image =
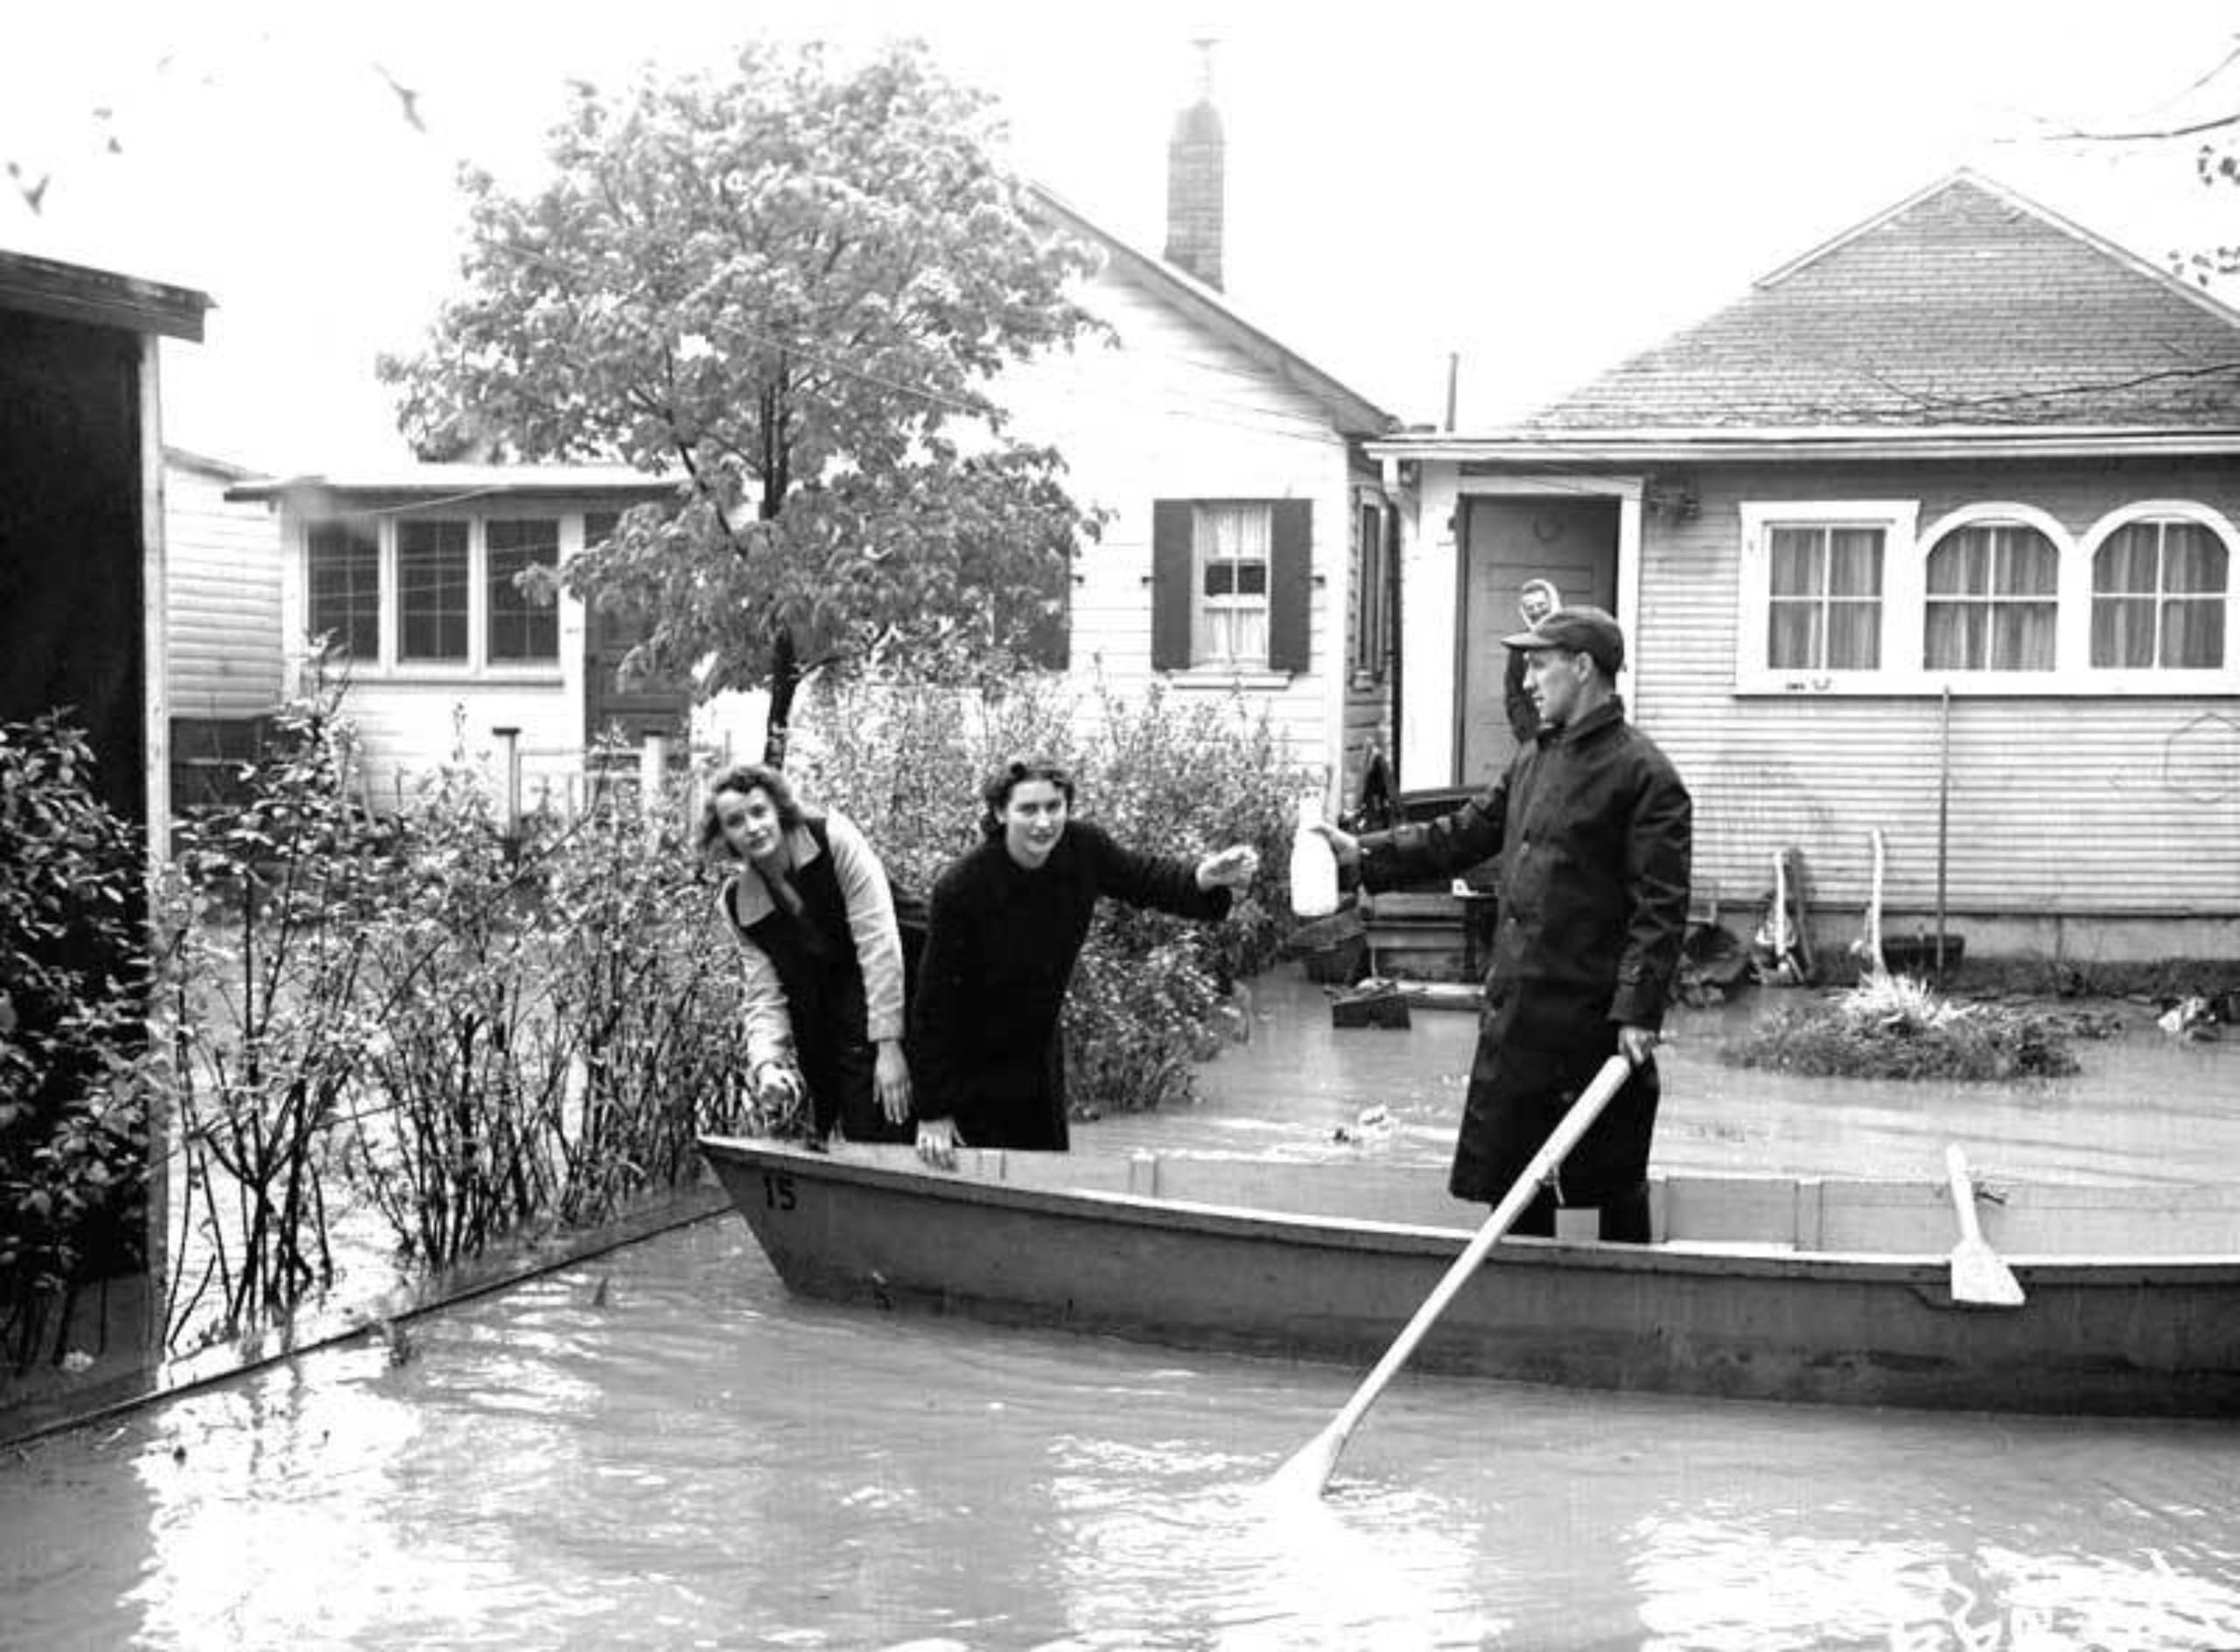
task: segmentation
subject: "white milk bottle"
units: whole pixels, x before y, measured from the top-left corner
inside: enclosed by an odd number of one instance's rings
[[[1338,865],[1329,842],[1315,829],[1321,822],[1321,800],[1315,794],[1301,797],[1290,862],[1290,899],[1294,914],[1303,919],[1320,918],[1336,912],[1339,903]]]

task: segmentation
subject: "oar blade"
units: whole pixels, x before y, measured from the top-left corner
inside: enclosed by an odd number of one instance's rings
[[[1984,1240],[1968,1238],[1956,1246],[1950,1256],[1950,1294],[1956,1301],[1976,1306],[2004,1307],[2020,1307],[2026,1299],[2022,1287],[2011,1269]]]
[[[1950,1257],[1950,1292],[1954,1301],[1968,1305],[2010,1308],[2023,1306],[2024,1292],[2009,1267],[1983,1236],[1975,1209],[1978,1188],[1963,1150],[1955,1143],[1946,1148],[1947,1183],[1960,1229],[1960,1238]]]

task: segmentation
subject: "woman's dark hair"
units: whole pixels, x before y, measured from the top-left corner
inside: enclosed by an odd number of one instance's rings
[[[716,776],[706,792],[700,831],[700,848],[704,856],[715,857],[728,853],[716,802],[724,792],[746,793],[760,788],[769,796],[782,830],[789,831],[803,824],[808,816],[783,774],[776,769],[764,764],[746,764],[732,766]]]
[[[1044,781],[1055,786],[1065,799],[1069,815],[1075,804],[1075,785],[1070,768],[1054,758],[1045,756],[1014,757],[990,777],[981,791],[984,808],[981,824],[984,834],[990,838],[1002,836],[1004,829],[1002,816],[1017,786],[1028,781]]]

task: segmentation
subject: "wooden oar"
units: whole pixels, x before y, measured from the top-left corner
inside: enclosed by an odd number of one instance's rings
[[[1542,1185],[1589,1129],[1628,1078],[1632,1068],[1623,1054],[1613,1054],[1565,1114],[1543,1146],[1343,1408],[1323,1431],[1287,1461],[1270,1482],[1276,1492],[1320,1497],[1355,1427],[1435,1321],[1528,1206]]]
[[[2022,1306],[2026,1297],[2016,1277],[1983,1236],[1975,1207],[1977,1191],[1964,1153],[1958,1144],[1949,1144],[1946,1151],[1947,1179],[1962,1236],[1950,1255],[1950,1293],[1954,1301],[1981,1306],[2010,1307]]]

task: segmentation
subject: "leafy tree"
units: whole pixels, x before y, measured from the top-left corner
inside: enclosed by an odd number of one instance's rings
[[[1061,614],[1073,548],[1097,525],[1067,497],[1057,454],[1010,439],[987,385],[1004,365],[1074,341],[1095,325],[1065,294],[1090,255],[1037,226],[1019,185],[998,167],[989,98],[943,80],[920,45],[903,44],[842,74],[816,48],[746,47],[730,74],[662,79],[649,70],[619,97],[578,84],[572,112],[550,135],[550,180],[525,196],[469,171],[472,233],[464,295],[446,305],[424,355],[383,369],[403,390],[403,428],[424,452],[472,449],[548,461],[613,458],[681,481],[672,506],[641,506],[564,574],[578,595],[654,620],[631,669],[694,673],[699,691],[769,687],[771,757],[780,761],[793,693],[806,672],[884,655],[948,669],[1000,664]]]

